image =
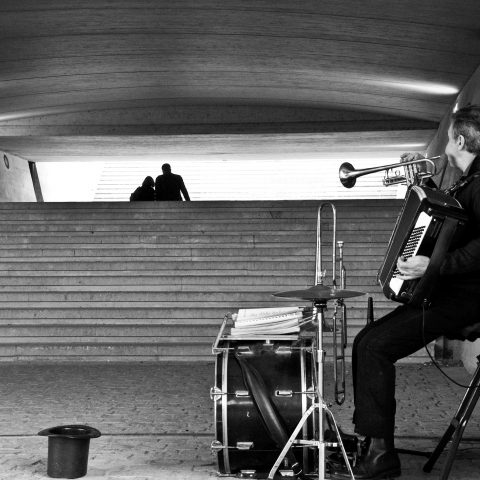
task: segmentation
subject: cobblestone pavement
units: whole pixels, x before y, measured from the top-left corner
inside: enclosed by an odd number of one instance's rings
[[[2,382],[0,410],[0,480],[20,480],[47,479],[47,438],[36,436],[39,431],[48,427],[66,424],[88,424],[102,431],[102,437],[91,440],[87,479],[110,480],[173,480],[182,479],[203,480],[216,478],[216,461],[209,449],[214,436],[213,405],[208,392],[214,381],[214,363],[103,363],[50,364],[12,363],[0,365]],[[397,447],[430,451],[444,432],[464,393],[463,389],[451,383],[432,365],[405,364],[398,367]],[[480,415],[474,412],[450,475],[450,480],[480,479]],[[430,474],[422,473],[423,457],[401,454],[404,479],[439,479],[444,454]],[[344,430],[351,431],[352,395],[348,387],[345,404],[331,407],[335,417]],[[445,367],[445,371],[459,382],[468,383],[469,376],[463,367]],[[325,368],[326,398],[331,399],[331,365]],[[351,383],[347,374],[347,386]]]

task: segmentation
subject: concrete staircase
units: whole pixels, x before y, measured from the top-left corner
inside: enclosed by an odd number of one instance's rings
[[[314,283],[317,201],[220,202],[113,203],[0,203],[0,360],[211,360],[211,346],[225,313],[244,308],[309,304],[305,302],[272,297],[273,292],[307,287]],[[337,240],[343,240],[347,273],[347,288],[367,292],[374,297],[376,319],[397,305],[386,300],[376,284],[376,275],[400,207],[400,201],[337,201]],[[347,300],[350,341],[365,322],[367,296]],[[322,217],[324,267],[330,269],[332,220],[328,209]],[[331,283],[328,271],[326,284]],[[327,319],[334,309],[329,308]]]

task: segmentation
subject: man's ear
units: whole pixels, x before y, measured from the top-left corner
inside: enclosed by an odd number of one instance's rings
[[[465,140],[464,136],[460,134],[457,138],[456,141],[457,147],[459,150],[463,150],[465,147]]]

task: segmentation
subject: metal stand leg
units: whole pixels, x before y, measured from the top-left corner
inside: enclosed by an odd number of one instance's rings
[[[428,460],[423,467],[423,471],[430,472],[447,444],[453,436],[453,438],[442,473],[441,480],[447,480],[453,464],[457,450],[467,424],[480,396],[480,354],[477,358],[478,363],[477,368],[474,374],[463,399],[455,415],[440,441]]]
[[[329,415],[334,426],[344,459],[352,479],[354,479],[348,457],[343,445],[340,433],[335,421],[332,413],[324,402],[323,396],[324,386],[323,373],[325,352],[323,349],[323,328],[325,320],[324,315],[327,300],[315,300],[314,304],[316,309],[315,321],[316,329],[316,339],[314,347],[314,356],[317,367],[317,383],[316,387],[317,403],[313,403],[303,415],[276,461],[269,474],[268,479],[272,480],[278,468],[286,454],[294,442],[299,432],[309,416],[313,413],[315,409],[318,409],[318,440],[304,440],[300,443],[316,446],[318,449],[318,480],[325,480],[326,467],[326,444],[324,438],[324,413]]]
[[[316,349],[315,359],[317,366],[317,387],[316,391],[318,404],[322,405],[324,401],[324,368],[325,352],[323,346],[323,327],[325,323],[325,319],[324,312],[326,308],[326,301],[315,301],[316,315]],[[318,418],[318,470],[319,480],[323,480],[325,477],[325,466],[326,458],[324,436],[324,418],[323,409],[319,407]]]

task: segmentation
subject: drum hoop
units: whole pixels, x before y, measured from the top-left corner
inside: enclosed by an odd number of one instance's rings
[[[223,446],[224,444],[223,452],[224,466],[226,473],[230,473],[230,461],[228,449],[229,442],[228,435],[228,423],[227,400],[227,395],[222,395],[222,428]],[[227,383],[228,377],[228,360],[229,354],[228,350],[223,352],[222,380],[222,392],[228,392],[228,387]]]

